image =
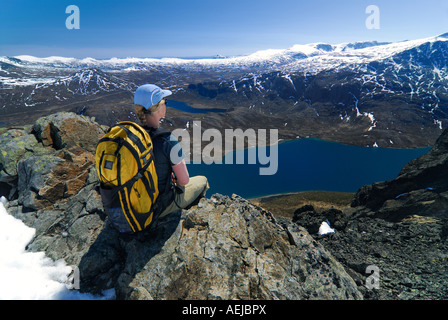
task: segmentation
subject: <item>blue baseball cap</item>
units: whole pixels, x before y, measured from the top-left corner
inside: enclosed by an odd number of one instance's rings
[[[134,95],[134,104],[138,104],[143,106],[147,110],[156,104],[160,102],[163,98],[168,96],[173,93],[169,90],[164,90],[157,86],[152,84],[146,84],[137,88]]]

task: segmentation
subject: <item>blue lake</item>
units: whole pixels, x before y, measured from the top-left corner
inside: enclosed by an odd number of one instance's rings
[[[200,175],[206,175],[211,187],[207,194],[220,193],[227,195],[235,193],[246,198],[282,193],[315,190],[355,192],[362,186],[376,182],[394,179],[406,163],[428,152],[430,148],[412,149],[396,149],[357,147],[314,139],[302,139],[281,143],[278,147],[278,169],[275,175],[259,175],[260,164],[247,164],[247,150],[233,152],[227,156],[236,157],[236,152],[244,152],[245,158],[245,164],[188,164],[189,176]]]
[[[211,113],[209,112],[218,113],[222,113],[227,111],[226,109],[214,108],[195,108],[188,105],[187,103],[179,101],[172,100],[168,100],[167,106],[170,107],[183,111],[191,113]]]

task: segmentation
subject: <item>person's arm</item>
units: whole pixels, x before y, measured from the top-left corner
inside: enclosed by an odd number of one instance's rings
[[[189,182],[189,174],[186,165],[185,160],[182,160],[180,163],[172,167],[175,175],[176,176],[177,184],[181,186],[186,186]]]

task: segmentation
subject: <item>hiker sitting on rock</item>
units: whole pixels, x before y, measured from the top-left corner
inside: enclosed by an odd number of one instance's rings
[[[166,113],[166,97],[173,93],[168,90],[163,90],[157,86],[152,84],[146,84],[138,87],[134,95],[134,104],[137,104],[136,109],[137,115],[143,125],[144,129],[148,131],[153,141],[155,165],[158,178],[159,193],[162,193],[158,196],[169,200],[163,204],[164,208],[160,216],[160,218],[180,209],[183,209],[189,206],[205,194],[209,187],[206,176],[200,176],[190,177],[184,160],[185,156],[176,137],[175,137],[168,131],[160,128],[160,120],[164,118]],[[162,197],[168,193],[172,193],[173,197]]]

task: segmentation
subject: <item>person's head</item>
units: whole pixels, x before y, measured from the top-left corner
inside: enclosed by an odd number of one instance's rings
[[[152,84],[146,84],[137,88],[137,89],[134,95],[134,103],[136,106],[136,110],[137,116],[143,124],[156,128],[160,126],[160,120],[165,117],[166,111],[166,102],[165,98],[173,93],[169,90],[164,90],[157,86]]]

